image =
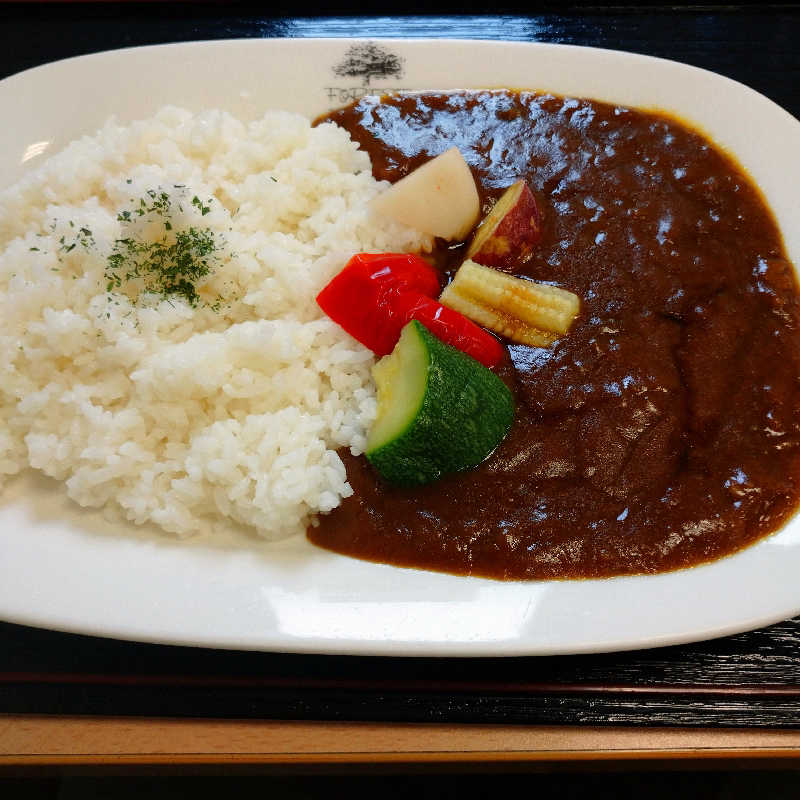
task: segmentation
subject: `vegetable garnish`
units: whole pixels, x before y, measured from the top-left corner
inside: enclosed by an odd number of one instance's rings
[[[373,200],[372,207],[379,214],[428,234],[450,241],[463,240],[478,222],[480,211],[479,194],[470,169],[457,147],[453,147],[411,172]]]
[[[438,338],[447,344],[467,354],[488,368],[496,366],[503,357],[504,349],[500,342],[461,313],[445,306],[436,299],[416,293],[407,292],[398,295],[395,300],[394,311],[396,318],[403,321],[418,320]]]
[[[443,343],[420,322],[414,319],[406,325],[393,352],[379,361],[373,369],[377,390],[378,412],[367,442],[366,457],[388,482],[402,486],[422,485],[437,480],[445,474],[467,470],[481,463],[505,437],[513,421],[514,404],[511,392],[495,374],[458,350]]]
[[[352,336],[380,356],[387,355],[394,348],[405,320],[397,320],[394,309],[398,294],[406,292],[434,296],[439,293],[440,286],[435,270],[420,257],[410,254],[357,254],[351,258],[343,270],[332,279],[316,298],[321,309]]]
[[[435,270],[419,256],[408,254],[358,254],[351,259],[345,267],[317,296],[317,303],[325,313],[351,335],[379,356],[387,355],[393,350],[405,325],[412,319],[419,319],[437,336],[445,342],[467,353],[487,367],[495,366],[503,357],[503,348],[499,341],[458,312],[445,307],[435,299],[440,290],[438,276]]]
[[[453,280],[441,294],[440,301],[450,308],[458,311],[475,322],[515,342],[538,347],[546,347],[568,332],[580,309],[580,298],[573,293],[557,287],[515,277],[466,260],[458,270]]]
[[[541,214],[531,189],[524,180],[518,180],[506,190],[476,230],[467,252],[466,258],[482,265],[509,272],[518,271],[530,258],[534,247],[541,238]]]

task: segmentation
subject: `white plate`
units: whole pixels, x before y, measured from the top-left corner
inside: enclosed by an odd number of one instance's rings
[[[800,521],[796,517],[780,532],[741,553],[706,566],[657,576],[569,582],[505,583],[456,577],[361,562],[316,549],[301,539],[270,546],[179,544],[143,531],[111,531],[99,515],[78,511],[54,483],[27,476],[11,484],[0,503],[0,619],[37,626],[138,640],[237,648],[302,652],[414,655],[511,655],[608,651],[698,640],[758,627],[800,613]],[[271,106],[316,115],[366,92],[395,88],[525,87],[673,111],[694,122],[737,156],[762,188],[778,218],[792,261],[800,265],[800,158],[800,124],[772,102],[740,84],[693,67],[632,54],[555,45],[450,41],[388,41],[375,43],[389,75],[340,77],[334,72],[354,42],[342,39],[217,41],[115,51],[42,66],[0,82],[0,187],[9,184],[75,137],[98,129],[111,114],[130,122],[172,102],[194,110],[217,106],[251,119]]]

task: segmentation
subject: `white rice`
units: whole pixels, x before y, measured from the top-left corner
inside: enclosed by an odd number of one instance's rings
[[[238,523],[253,527],[262,537],[279,538],[303,532],[317,513],[330,511],[352,492],[336,447],[361,452],[376,406],[371,378],[372,354],[321,314],[313,297],[355,252],[415,251],[429,244],[413,231],[374,223],[365,211],[368,200],[385,187],[371,177],[369,160],[341,129],[329,124],[313,128],[300,116],[275,111],[248,125],[219,110],[196,114],[168,107],[154,117],[123,128],[112,120],[96,135],[73,143],[0,197],[0,480],[31,466],[65,483],[69,496],[83,506],[117,508],[132,523],[152,522],[181,536]],[[167,191],[179,212],[172,226],[210,228],[223,244],[219,266],[204,288],[223,297],[222,307],[192,306],[179,299],[139,298],[107,293],[104,270],[115,239],[128,234],[116,215],[152,189]],[[194,196],[211,201],[206,215],[188,201]],[[76,231],[90,230],[93,243]]]

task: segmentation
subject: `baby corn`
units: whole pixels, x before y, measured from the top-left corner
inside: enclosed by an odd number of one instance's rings
[[[517,278],[468,260],[460,267],[453,280],[445,289],[440,298],[441,303],[463,314],[475,322],[515,342],[540,347],[547,347],[568,331],[580,307],[580,300],[574,293],[555,287]]]

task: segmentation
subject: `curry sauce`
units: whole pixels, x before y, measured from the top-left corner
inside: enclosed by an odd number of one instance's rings
[[[725,556],[774,531],[797,507],[800,469],[800,346],[797,284],[775,222],[756,187],[731,160],[702,135],[669,116],[595,102],[522,92],[484,91],[367,98],[326,117],[346,129],[371,157],[375,178],[393,181],[455,144],[472,168],[486,213],[505,188],[522,177],[531,185],[543,214],[542,240],[518,273],[578,293],[583,307],[569,334],[547,349],[510,344],[499,373],[515,394],[516,418],[510,434],[481,466],[418,489],[387,487],[364,458],[341,453],[354,494],[307,532],[312,542],[347,555],[393,564],[508,579],[597,577],[673,570]],[[443,284],[463,258],[464,245],[440,250]]]

